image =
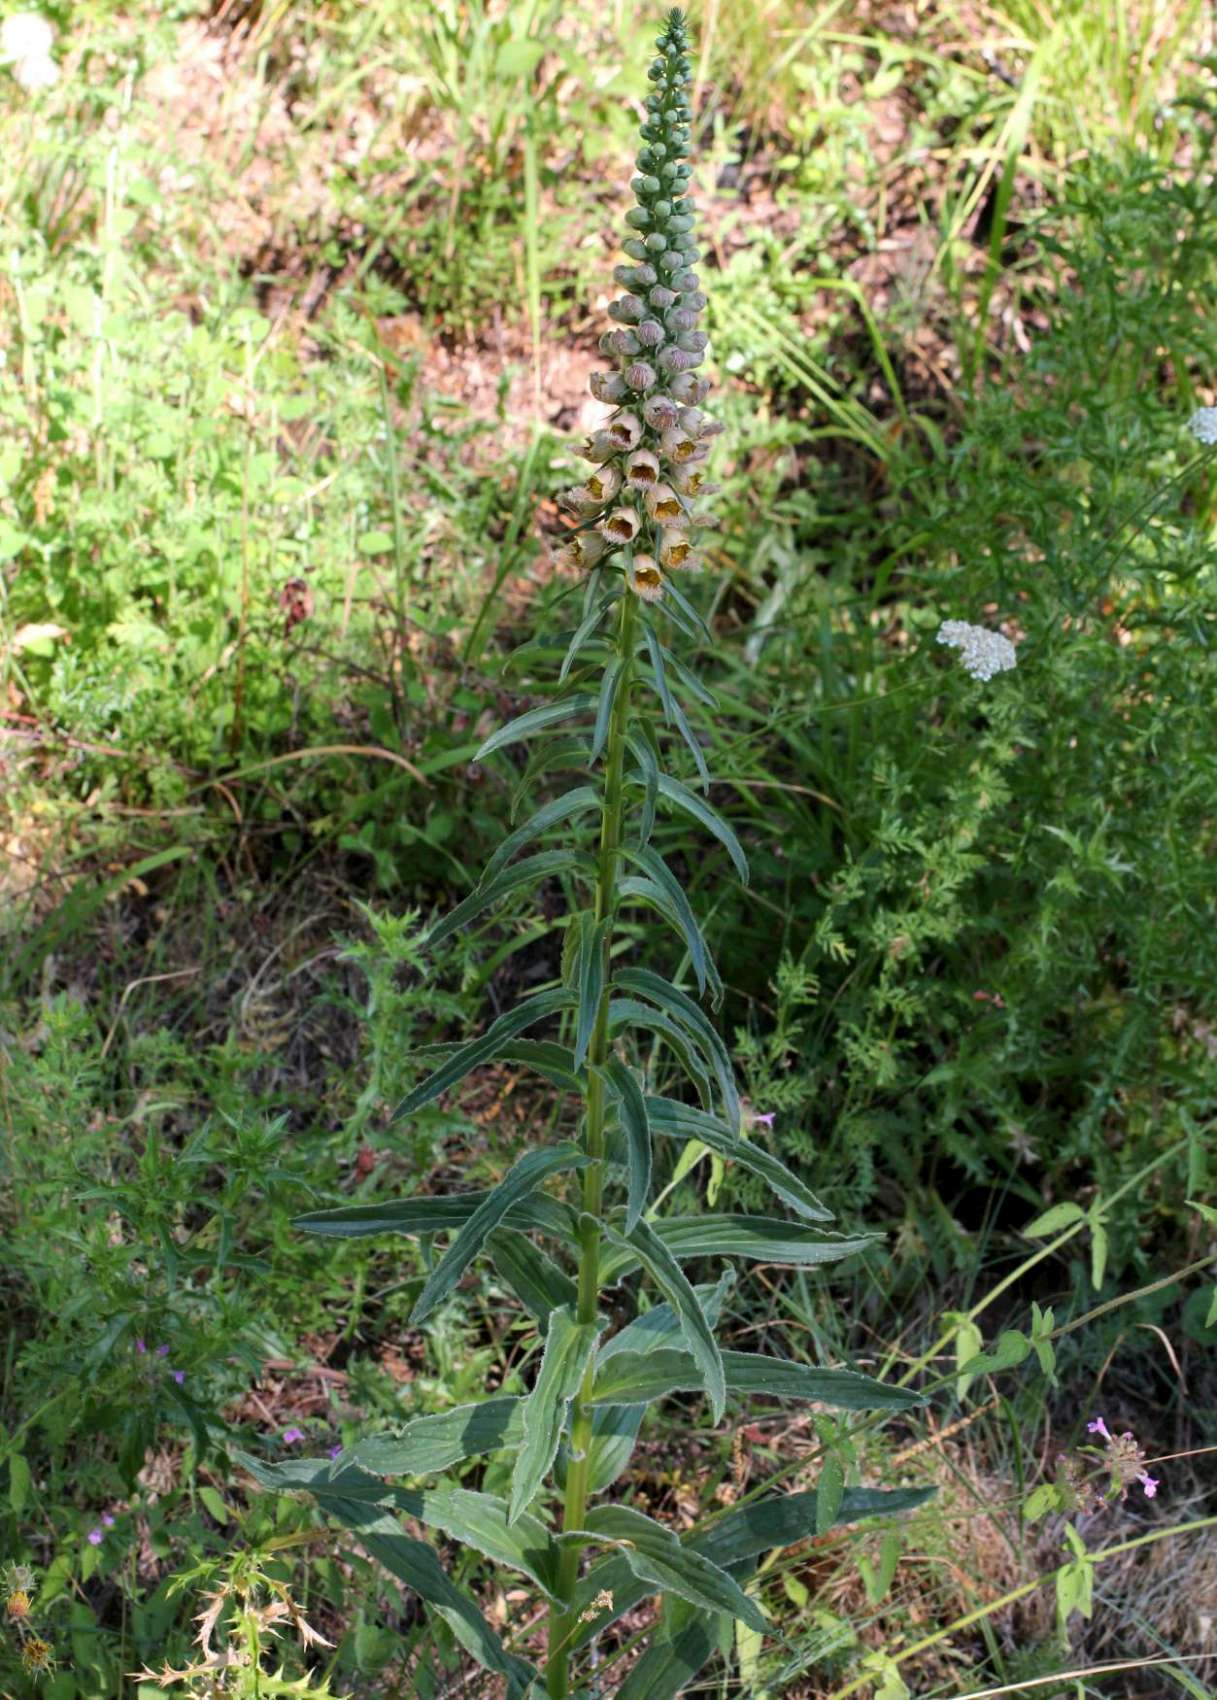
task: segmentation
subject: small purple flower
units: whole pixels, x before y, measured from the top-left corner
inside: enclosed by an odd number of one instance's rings
[[[1110,1442],[1113,1438],[1101,1416],[1088,1423],[1087,1428],[1088,1433],[1101,1435],[1106,1440]]]
[[[775,1117],[775,1112],[768,1112],[764,1113],[753,1113],[752,1120],[755,1125],[763,1125],[772,1130]]]
[[[101,1520],[103,1525],[108,1528],[115,1527],[115,1520],[114,1516],[108,1513],[104,1513]]]
[[[1154,1498],[1160,1483],[1158,1479],[1153,1478],[1146,1472],[1140,1472],[1137,1478],[1142,1485],[1146,1497],[1150,1499]]]
[[[176,1384],[183,1385],[186,1377],[184,1370],[178,1369],[172,1371],[172,1377]]]
[[[156,1355],[160,1357],[167,1357],[170,1351],[170,1346],[167,1344],[162,1344],[156,1348]]]
[[[145,1340],[141,1338],[137,1338],[135,1342],[135,1349],[138,1355],[142,1355],[146,1354],[147,1348]]]
[[[282,1437],[284,1444],[292,1444],[302,1442],[305,1438],[304,1432],[300,1428],[292,1426],[285,1431]]]
[[[337,1459],[341,1454],[344,1447],[340,1444],[335,1444],[328,1449],[328,1454],[331,1459]]]
[[[89,1543],[95,1547],[100,1546],[104,1538],[102,1529],[95,1527],[88,1532],[87,1538]]]

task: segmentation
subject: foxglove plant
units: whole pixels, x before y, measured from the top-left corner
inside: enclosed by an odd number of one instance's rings
[[[659,800],[690,816],[717,839],[746,880],[746,858],[730,826],[671,770],[671,745],[635,692],[654,698],[668,731],[689,748],[704,793],[710,777],[681,699],[713,703],[710,693],[669,650],[670,632],[709,635],[672,576],[695,568],[708,443],[719,427],[700,408],[710,386],[697,372],[706,355],[690,182],[687,36],[681,12],[671,12],[657,45],[626,251],[605,349],[618,363],[590,387],[613,410],[583,451],[595,470],[564,501],[578,522],[560,552],[565,567],[586,571],[582,617],[570,640],[554,699],[491,734],[477,758],[564,729],[543,770],[573,765],[579,779],[502,840],[473,893],[429,932],[431,947],[520,887],[562,875],[584,898],[567,919],[561,978],[499,1016],[478,1039],[437,1050],[437,1065],[398,1109],[411,1116],[490,1060],[532,1069],[579,1106],[577,1136],[523,1152],[493,1190],[417,1197],[315,1212],[299,1222],[319,1234],[451,1236],[419,1287],[412,1320],[430,1318],[481,1255],[536,1322],[537,1370],[527,1395],[490,1397],[358,1442],[333,1460],[243,1461],[264,1486],[307,1489],[395,1576],[422,1596],[474,1658],[501,1677],[513,1700],[618,1695],[624,1700],[662,1700],[681,1691],[739,1619],[760,1633],[766,1618],[746,1583],[760,1554],[867,1515],[914,1506],[925,1494],[858,1489],[759,1493],[681,1535],[608,1490],[625,1475],[647,1407],[673,1393],[702,1392],[717,1425],[732,1395],[773,1395],[851,1410],[900,1411],[918,1398],[858,1374],[721,1348],[715,1331],[734,1273],[694,1286],[684,1266],[718,1257],[813,1267],[846,1257],[870,1242],[829,1231],[829,1213],[796,1174],[741,1130],[741,1106],[728,1049],[698,1000],[652,967],[623,960],[618,917],[623,906],[646,906],[678,937],[701,997],[721,1002],[722,985],[680,878],[653,843]],[[711,1214],[657,1218],[651,1202],[653,1140],[699,1144],[757,1175],[794,1217]],[[446,1574],[433,1547],[402,1529],[403,1516],[525,1576],[549,1608],[541,1668],[502,1641],[469,1594]],[[615,1690],[588,1651],[612,1624],[653,1594],[663,1597],[650,1648]],[[639,1035],[663,1044],[698,1102],[652,1092],[631,1057]],[[506,1448],[515,1455],[509,1497],[442,1480],[444,1470]],[[639,1275],[659,1301],[614,1332],[605,1316],[605,1291]],[[559,828],[570,837],[566,847],[534,848]],[[600,826],[594,855],[580,836],[587,821]],[[560,1038],[524,1037],[556,1019]]]

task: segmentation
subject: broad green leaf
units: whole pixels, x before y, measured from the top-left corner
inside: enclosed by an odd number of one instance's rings
[[[625,1063],[611,1056],[605,1063],[604,1072],[617,1103],[621,1125],[626,1137],[627,1161],[627,1201],[625,1223],[627,1234],[633,1229],[646,1207],[649,1197],[651,1173],[651,1148],[646,1103],[638,1077]]]
[[[729,1511],[709,1528],[702,1528],[685,1536],[682,1543],[726,1570],[768,1551],[799,1543],[816,1535],[816,1492],[812,1491],[756,1499]],[[619,1558],[609,1558],[591,1566],[577,1584],[572,1604],[582,1621],[573,1641],[574,1648],[585,1646],[610,1624],[646,1598],[646,1585],[632,1579],[627,1565]],[[935,1489],[899,1489],[890,1491],[846,1488],[834,1526],[856,1522],[870,1516],[888,1516],[919,1507],[931,1497]],[[612,1595],[613,1605],[592,1614],[592,1602],[603,1589]]]
[[[701,994],[705,994],[707,973],[707,953],[704,940],[685,891],[656,850],[649,846],[638,849],[624,849],[623,855],[638,866],[663,891],[679,920],[681,932],[686,944]]]
[[[807,1224],[755,1216],[706,1214],[698,1216],[661,1218],[652,1229],[672,1257],[681,1262],[700,1257],[743,1257],[754,1260],[808,1267],[841,1260],[876,1243],[873,1236],[847,1238]],[[636,1250],[615,1244],[602,1256],[601,1273],[605,1282],[616,1282],[639,1261]]]
[[[551,1312],[565,1305],[574,1305],[577,1300],[577,1287],[562,1270],[524,1234],[513,1230],[509,1225],[496,1231],[488,1238],[487,1247],[497,1271],[510,1289],[537,1321],[542,1333],[546,1331]]]
[[[438,1069],[413,1089],[394,1111],[390,1119],[394,1122],[414,1113],[431,1102],[481,1064],[497,1056],[503,1044],[516,1038],[526,1029],[559,1010],[570,1006],[573,995],[564,987],[534,994],[502,1015],[478,1038],[461,1045]]]
[[[498,1060],[519,1063],[530,1068],[561,1088],[584,1094],[586,1089],[586,1076],[584,1071],[575,1069],[573,1055],[569,1048],[552,1041],[515,1040],[498,1052]]]
[[[763,1634],[767,1623],[755,1602],[748,1597],[730,1575],[695,1550],[683,1544],[677,1534],[635,1509],[618,1505],[599,1505],[587,1511],[582,1520],[584,1530],[605,1539],[621,1542],[626,1565],[640,1580],[663,1592],[672,1593],[705,1611],[722,1612],[741,1619]]]
[[[1026,1359],[1031,1350],[1031,1342],[1021,1331],[1005,1330],[991,1349],[970,1357],[958,1367],[960,1376],[969,1379],[979,1374],[992,1373],[1018,1366]]]
[[[820,1535],[828,1532],[835,1524],[842,1501],[845,1484],[844,1466],[838,1452],[831,1450],[825,1456],[817,1484],[816,1533]]]
[[[604,1232],[613,1245],[644,1266],[679,1318],[685,1340],[698,1366],[716,1424],[721,1420],[725,1406],[725,1383],[721,1353],[696,1294],[668,1247],[644,1218],[627,1234],[623,1235],[609,1224],[603,1224]]]
[[[589,859],[571,850],[553,850],[537,853],[501,871],[487,883],[481,884],[432,928],[422,943],[429,950],[513,891],[565,872],[588,871],[591,866]]]
[[[596,709],[596,697],[589,693],[575,693],[559,700],[528,711],[497,730],[486,739],[474,754],[473,761],[479,763],[496,750],[526,739],[563,721]]]
[[[624,990],[650,1000],[671,1017],[679,1021],[696,1040],[712,1064],[723,1102],[725,1119],[730,1129],[738,1131],[741,1119],[740,1105],[729,1055],[722,1039],[699,1006],[689,997],[653,971],[640,967],[619,970],[614,983]]]
[[[649,904],[660,914],[683,944],[688,948],[688,938],[680,916],[667,895],[654,881],[640,875],[619,877],[616,888],[619,903],[636,902]],[[717,1009],[721,1003],[723,994],[722,982],[712,958],[706,954],[706,976],[713,1006]]]
[[[509,1520],[507,1502],[493,1495],[441,1484],[430,1490],[394,1489],[394,1505],[428,1526],[440,1529],[494,1561],[519,1570],[530,1577],[552,1599],[557,1582],[557,1550],[543,1524],[527,1512]]]
[[[570,1401],[578,1390],[599,1335],[599,1326],[577,1324],[570,1309],[563,1308],[551,1314],[540,1371],[524,1408],[522,1444],[513,1477],[509,1516],[513,1524],[532,1501],[554,1460],[567,1417]]]
[[[604,1491],[624,1473],[632,1457],[646,1407],[640,1404],[631,1406],[600,1406],[593,1413],[593,1428],[589,1451],[589,1494],[594,1496]]]
[[[465,1194],[433,1197],[421,1195],[403,1200],[388,1200],[309,1212],[292,1219],[292,1226],[331,1237],[353,1238],[394,1232],[414,1236],[458,1230],[491,1195],[489,1191],[481,1190]],[[536,1229],[577,1247],[578,1243],[573,1216],[567,1205],[540,1193],[514,1204],[506,1219],[507,1226],[519,1229]]]
[[[654,1032],[662,1038],[678,1059],[703,1101],[708,1106],[712,1100],[709,1062],[691,1040],[688,1030],[651,1005],[636,999],[611,998],[609,1005],[609,1030],[612,1034],[623,1030],[632,1035],[640,1028]]]
[[[665,1098],[649,1097],[647,1101],[647,1112],[655,1131],[676,1138],[697,1140],[728,1160],[736,1162],[765,1181],[776,1195],[802,1216],[812,1220],[831,1221],[833,1217],[816,1196],[783,1164],[759,1143],[736,1136],[727,1125],[697,1109]]]
[[[713,1655],[716,1645],[712,1626],[698,1617],[683,1628],[676,1637],[654,1642],[633,1668],[623,1685],[617,1689],[615,1700],[675,1700]]]
[[[1026,1236],[1032,1238],[1049,1238],[1069,1226],[1084,1219],[1085,1213],[1079,1205],[1068,1200],[1054,1206],[1039,1216],[1022,1231]]]
[[[588,1159],[573,1143],[561,1142],[555,1146],[537,1148],[524,1153],[504,1178],[471,1215],[429,1275],[410,1317],[415,1324],[425,1319],[451,1292],[492,1231],[501,1223],[515,1203],[538,1188],[556,1173],[587,1167]]]
[[[722,1355],[726,1388],[742,1393],[810,1400],[840,1409],[901,1411],[923,1404],[921,1396],[844,1369],[827,1369],[759,1354],[724,1351]],[[602,1362],[597,1371],[592,1398],[593,1404],[649,1402],[675,1391],[697,1391],[703,1385],[697,1366],[689,1353],[671,1347],[639,1352],[623,1351]]]
[[[398,1431],[361,1439],[340,1456],[339,1463],[348,1462],[382,1476],[417,1476],[440,1472],[463,1459],[518,1445],[523,1433],[523,1398],[501,1396],[463,1405],[442,1413],[417,1417]]]
[[[619,1353],[629,1351],[640,1353],[668,1349],[683,1349],[684,1335],[680,1319],[669,1303],[661,1303],[636,1317],[605,1342],[598,1354],[597,1363],[602,1366]],[[710,1326],[717,1327],[727,1298],[736,1283],[735,1271],[728,1266],[714,1283],[698,1284],[694,1289],[695,1297]]]
[[[573,1065],[578,1069],[584,1064],[600,1012],[605,980],[604,969],[606,922],[597,922],[592,912],[584,911],[577,917],[578,937],[575,974],[577,1002],[577,1018]]]
[[[454,1513],[445,1505],[434,1517],[420,1515],[419,1502],[429,1496],[390,1487],[363,1470],[326,1459],[295,1459],[271,1466],[235,1449],[233,1457],[264,1487],[279,1492],[304,1490],[313,1493],[321,1509],[354,1531],[369,1554],[443,1615],[464,1647],[487,1668],[510,1675],[513,1692],[520,1693],[536,1675],[531,1666],[507,1653],[470,1598],[447,1577],[432,1547],[405,1534],[387,1508],[394,1507],[424,1522],[447,1529]],[[544,1546],[537,1546],[537,1530],[519,1531],[519,1538],[534,1543],[528,1550],[547,1580],[538,1584],[546,1589],[556,1575],[556,1550],[540,1529]],[[456,1536],[483,1551],[477,1540],[462,1533]]]
[[[612,602],[613,597],[606,597],[594,604],[586,614],[572,636],[558,675],[558,683],[562,684],[584,644],[596,629]]]
[[[600,799],[595,789],[587,784],[574,787],[540,808],[521,826],[508,835],[489,859],[479,881],[479,889],[486,887],[518,851],[556,825],[600,806]]]
[[[599,757],[607,742],[612,711],[621,674],[621,661],[615,655],[606,665],[599,694],[592,742],[591,759],[594,763]]]
[[[730,856],[743,883],[748,884],[749,872],[746,857],[733,830],[717,811],[673,777],[660,771],[656,783],[659,794],[698,821],[722,844]],[[630,775],[631,779],[641,783],[641,775]]]

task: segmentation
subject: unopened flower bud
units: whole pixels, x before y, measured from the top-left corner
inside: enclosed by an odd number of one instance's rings
[[[681,332],[678,338],[678,347],[683,350],[695,353],[701,353],[707,348],[709,341],[708,335],[703,331],[689,329]]]
[[[663,585],[662,573],[652,556],[641,554],[634,557],[629,570],[629,588],[644,601],[653,602],[658,601],[662,595]]]
[[[674,307],[664,314],[664,323],[668,331],[678,336],[682,333],[690,331],[696,327],[698,316],[694,311],[684,306]]]
[[[671,202],[662,199],[655,201],[651,210],[656,221],[665,222],[673,216],[673,208]],[[657,182],[656,188],[660,187]]]
[[[627,294],[611,302],[608,308],[609,315],[620,323],[635,324],[647,314],[647,303],[637,295]]]
[[[696,459],[697,445],[695,439],[686,434],[677,424],[662,432],[660,443],[661,451],[665,458],[674,465],[679,466]]]
[[[675,292],[663,285],[657,285],[648,292],[648,301],[652,307],[661,311],[669,307],[680,298]]]
[[[633,412],[622,412],[605,429],[619,451],[628,451],[636,447],[641,438],[643,430],[642,421]]]
[[[626,222],[636,229],[647,230],[652,226],[652,215],[646,207],[633,207],[626,215]]]
[[[661,432],[671,427],[677,420],[678,410],[674,402],[668,397],[660,395],[648,399],[643,408],[643,417],[647,425],[654,430]]]
[[[618,507],[601,519],[598,526],[599,530],[608,541],[615,544],[630,543],[638,533],[640,522],[635,509],[628,507]]]
[[[703,399],[709,388],[708,380],[699,379],[691,373],[685,372],[673,377],[669,387],[672,396],[678,403],[689,404],[695,403]]]
[[[665,248],[659,255],[657,262],[658,267],[661,272],[671,274],[679,274],[687,264],[684,253],[674,248],[668,248],[665,241]],[[674,278],[669,278],[669,282],[674,282]]]
[[[657,363],[663,371],[674,374],[687,370],[697,362],[697,356],[680,348],[669,345],[659,350],[657,357]]]
[[[589,475],[582,486],[597,503],[602,504],[613,499],[620,488],[622,480],[621,471],[615,463],[609,463]]]
[[[609,352],[620,357],[631,357],[639,353],[642,345],[639,337],[633,329],[623,328],[609,334],[610,345]]]
[[[558,498],[559,505],[567,511],[580,516],[587,516],[598,511],[603,504],[603,499],[595,496],[587,485],[580,485],[569,489],[561,493]]]
[[[664,340],[664,331],[662,326],[656,319],[648,318],[642,321],[630,335],[635,339],[637,346],[628,352],[637,353],[640,348],[652,349],[660,347]]]
[[[591,567],[605,554],[607,547],[605,540],[594,531],[587,531],[572,537],[556,552],[556,563],[563,568],[585,570]]]
[[[687,517],[679,498],[670,485],[666,483],[657,483],[645,492],[644,501],[649,516],[663,525],[683,528],[687,526]]]
[[[644,261],[648,260],[649,250],[645,242],[641,238],[632,237],[626,239],[622,244],[623,251],[635,260]]]
[[[619,453],[619,448],[606,430],[598,430],[589,437],[581,453],[584,458],[597,463],[602,463],[611,459]]]
[[[696,407],[688,406],[681,409],[678,422],[682,430],[690,437],[696,440],[705,433],[706,426],[711,422],[709,416]]]
[[[657,380],[657,375],[653,367],[644,361],[635,361],[625,368],[623,376],[625,386],[634,392],[644,393],[654,387]]]
[[[626,381],[620,373],[615,372],[594,372],[589,379],[589,389],[594,398],[606,404],[615,404],[625,400],[627,393]]]
[[[660,471],[660,463],[653,453],[646,449],[638,450],[629,456],[625,465],[625,481],[636,488],[648,489],[658,483]]]

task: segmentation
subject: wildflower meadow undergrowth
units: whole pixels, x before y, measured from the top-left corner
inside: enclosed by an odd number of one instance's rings
[[[433,1069],[396,1111],[407,1118],[491,1060],[531,1069],[580,1106],[576,1136],[524,1151],[493,1190],[383,1201],[309,1213],[298,1224],[319,1234],[451,1236],[419,1285],[412,1320],[431,1318],[482,1254],[536,1322],[536,1374],[528,1395],[490,1397],[357,1442],[336,1457],[269,1464],[238,1454],[260,1484],[280,1491],[305,1489],[399,1580],[420,1595],[479,1663],[504,1677],[512,1697],[674,1697],[741,1624],[761,1636],[767,1618],[748,1582],[759,1556],[840,1524],[919,1505],[926,1491],[846,1488],[839,1460],[829,1461],[817,1491],[754,1493],[682,1534],[606,1493],[627,1468],[648,1406],[674,1393],[703,1392],[714,1424],[722,1423],[731,1397],[760,1393],[849,1410],[900,1411],[920,1397],[855,1373],[722,1349],[714,1331],[734,1277],[730,1263],[716,1284],[692,1285],[682,1266],[695,1259],[766,1260],[813,1270],[866,1248],[871,1237],[832,1230],[830,1212],[776,1156],[746,1136],[729,1050],[702,1006],[721,1003],[722,984],[680,879],[650,841],[659,802],[688,814],[725,846],[742,879],[748,868],[733,831],[705,800],[710,778],[685,706],[714,700],[668,645],[708,631],[675,580],[698,566],[695,532],[710,523],[704,467],[717,424],[701,409],[710,385],[699,373],[706,351],[689,178],[688,41],[681,12],[672,11],[657,45],[623,264],[602,350],[618,364],[590,381],[594,395],[613,410],[583,450],[594,469],[564,500],[577,522],[558,557],[564,570],[585,572],[583,606],[551,699],[490,735],[477,758],[549,736],[550,756],[530,771],[575,770],[579,779],[501,841],[473,893],[429,932],[429,948],[518,888],[560,878],[571,895],[560,983],[538,989],[465,1044],[435,1048]],[[657,1216],[652,1201],[652,1140],[699,1145],[755,1174],[778,1201],[773,1215]],[[404,1516],[525,1577],[548,1612],[543,1660],[508,1646],[428,1545],[405,1532]],[[649,908],[673,932],[690,966],[697,996],[619,949],[618,914],[624,906]],[[626,1612],[654,1594],[663,1601],[646,1652],[618,1682],[598,1642]],[[509,1498],[444,1481],[453,1464],[505,1449],[515,1453]],[[641,1038],[661,1045],[686,1077],[697,1103],[653,1094],[633,1058]],[[609,1327],[606,1293],[638,1273],[659,1301],[621,1326]],[[691,755],[703,796],[670,771],[682,746]],[[436,1478],[421,1486],[390,1485],[385,1478]],[[535,849],[559,828],[566,842]],[[560,1038],[535,1036],[557,1020]],[[582,832],[599,825],[595,851]]]

